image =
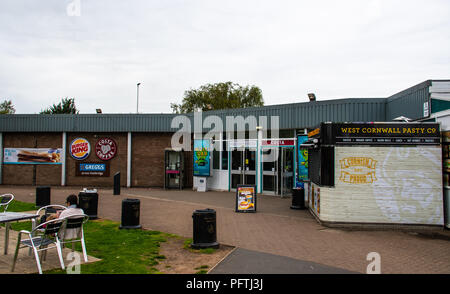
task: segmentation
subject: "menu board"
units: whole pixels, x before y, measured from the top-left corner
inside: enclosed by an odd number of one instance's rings
[[[256,187],[253,185],[238,185],[236,191],[236,212],[256,212]]]

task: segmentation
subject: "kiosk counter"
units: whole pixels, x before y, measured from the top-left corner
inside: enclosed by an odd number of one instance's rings
[[[440,125],[435,123],[322,123],[319,127],[308,133],[308,141],[299,147],[308,149],[309,156],[308,160],[310,180],[306,192],[310,210],[320,222],[326,225],[341,224],[377,224],[410,225],[431,225],[442,226],[444,222],[443,204],[442,155],[440,139]]]

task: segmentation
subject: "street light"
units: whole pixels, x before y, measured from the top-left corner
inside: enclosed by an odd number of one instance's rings
[[[137,108],[136,113],[138,113],[139,98],[139,87],[141,83],[137,83]]]

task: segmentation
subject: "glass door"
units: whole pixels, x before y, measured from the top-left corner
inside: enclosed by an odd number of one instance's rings
[[[244,152],[243,151],[244,159],[243,157],[244,165],[244,184],[255,185],[256,185],[256,152],[257,151],[246,148]]]
[[[238,184],[247,184],[256,185],[256,150],[246,148],[243,150],[231,150],[231,189],[236,189]]]
[[[277,164],[278,160],[276,155],[278,150],[275,148],[263,148],[262,151],[262,160],[261,158],[262,166],[262,184],[263,190],[262,188],[264,194],[270,194],[277,195],[278,177],[278,171]]]
[[[232,150],[231,153],[231,187],[232,189],[236,189],[238,184],[243,184],[244,166],[244,154],[243,156],[244,151],[238,150]]]
[[[287,196],[292,195],[292,190],[294,182],[294,148],[281,148],[281,164],[280,168],[281,172],[281,196]]]

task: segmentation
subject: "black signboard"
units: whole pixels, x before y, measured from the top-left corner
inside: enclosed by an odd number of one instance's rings
[[[256,189],[255,185],[238,185],[236,191],[236,204],[235,211],[238,212],[256,212]]]
[[[333,125],[333,135],[336,145],[344,144],[361,145],[359,144],[382,145],[429,145],[440,144],[440,128],[439,124],[431,123],[337,123]]]

